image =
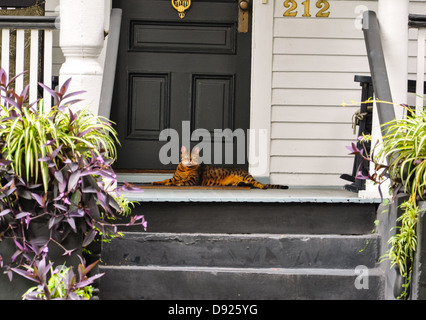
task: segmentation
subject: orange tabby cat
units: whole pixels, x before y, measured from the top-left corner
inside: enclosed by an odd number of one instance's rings
[[[199,149],[195,147],[191,155],[184,146],[181,149],[181,160],[172,178],[161,181],[153,182],[154,185],[185,186],[250,186],[255,188],[266,189],[270,188],[275,189],[287,189],[287,186],[263,184],[255,180],[246,170],[238,168],[232,168],[218,167],[207,165],[199,164]]]

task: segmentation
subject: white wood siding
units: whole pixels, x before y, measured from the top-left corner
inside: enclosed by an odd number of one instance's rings
[[[282,16],[287,9],[283,5],[284,1],[276,0],[274,12],[271,132],[271,158],[270,167],[272,183],[306,186],[341,186],[349,182],[338,178],[342,173],[352,174],[353,158],[344,147],[356,140],[352,127],[352,117],[358,106],[342,106],[342,102],[360,101],[361,91],[359,84],[354,82],[354,75],[369,75],[369,68],[364,41],[359,19],[361,7],[377,11],[377,1],[330,0],[330,16],[326,18],[316,18],[316,1],[311,1],[311,18],[302,17],[304,7],[301,0],[296,0],[298,13],[296,17],[288,17]],[[416,43],[412,39],[410,46],[409,71],[411,79],[415,79],[416,62],[415,61]],[[410,12],[426,14],[426,1],[411,1]],[[415,31],[411,30],[409,38],[416,39]]]

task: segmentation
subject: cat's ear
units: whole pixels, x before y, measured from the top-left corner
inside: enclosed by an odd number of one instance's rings
[[[181,147],[181,152],[182,154],[186,153],[186,147],[184,146]]]
[[[192,150],[192,154],[198,155],[200,151],[200,148],[197,146],[195,146]]]

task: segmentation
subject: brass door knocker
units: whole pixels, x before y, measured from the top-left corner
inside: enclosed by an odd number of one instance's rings
[[[178,12],[179,16],[181,19],[185,17],[185,12],[191,5],[191,0],[171,0],[172,5]]]

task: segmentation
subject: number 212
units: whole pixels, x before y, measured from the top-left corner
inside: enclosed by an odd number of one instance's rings
[[[316,15],[316,17],[328,17],[330,13],[331,12],[326,12],[330,7],[330,5],[328,1],[324,0],[319,0],[316,2],[316,6],[319,10],[320,9]],[[286,0],[284,3],[284,7],[289,8],[285,11],[284,16],[296,17],[297,13],[296,8],[297,8],[297,4],[295,0]],[[309,13],[310,9],[310,0],[306,0],[301,3],[304,7],[304,12],[303,17],[311,17],[311,14]]]

